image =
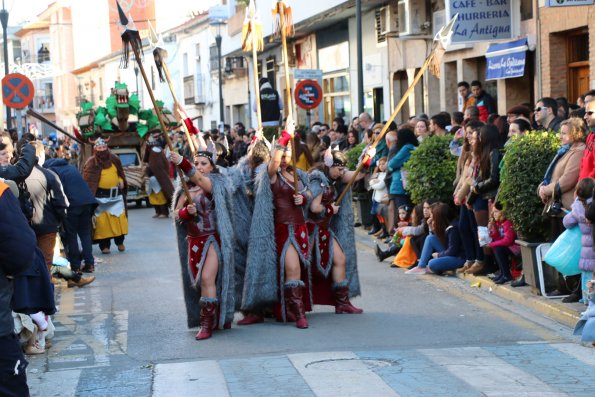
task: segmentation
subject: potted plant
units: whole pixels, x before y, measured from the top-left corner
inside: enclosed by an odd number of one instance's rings
[[[547,168],[554,157],[560,145],[558,134],[551,131],[532,131],[521,136],[514,136],[506,147],[501,174],[501,181],[498,200],[502,203],[507,216],[512,222],[519,238],[517,242],[521,247],[524,281],[536,290],[539,289],[536,267],[535,252],[538,245],[547,239],[549,224],[548,220],[542,213],[544,206],[537,194],[537,188],[542,181]]]
[[[423,140],[419,147],[413,151],[409,160],[404,166],[407,184],[406,189],[410,194],[412,202],[418,204],[428,199],[436,199],[449,204],[452,200],[453,190],[453,181],[455,181],[457,158],[450,153],[449,144],[452,138],[451,136],[433,136]]]

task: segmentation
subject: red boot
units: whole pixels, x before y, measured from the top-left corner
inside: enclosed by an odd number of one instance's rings
[[[358,314],[363,313],[363,309],[360,309],[352,305],[349,299],[349,288],[346,283],[340,283],[334,286],[335,306],[335,310],[336,314]]]
[[[302,281],[294,282],[290,281],[284,285],[284,294],[286,298],[288,308],[287,306],[288,318],[290,312],[295,318],[296,327],[302,329],[308,328],[308,322],[305,315],[305,311],[303,302],[302,297],[302,290],[304,285]]]
[[[250,313],[245,313],[243,319],[238,321],[237,324],[241,326],[246,325],[250,325],[264,322],[264,317],[262,314]]]
[[[197,340],[202,340],[210,338],[212,335],[213,327],[215,320],[215,313],[217,306],[217,300],[214,298],[201,298],[200,301],[201,305],[200,320],[200,328],[195,338]]]

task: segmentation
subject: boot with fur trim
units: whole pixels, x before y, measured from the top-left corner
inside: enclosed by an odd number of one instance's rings
[[[217,298],[213,298],[201,297],[200,300],[201,307],[200,316],[200,328],[195,338],[197,340],[202,340],[207,339],[211,337],[215,320],[215,314],[218,302]]]
[[[358,314],[363,313],[363,309],[358,308],[352,305],[349,299],[349,289],[348,285],[347,280],[337,283],[333,283],[333,289],[335,300],[335,310],[336,314]]]
[[[308,328],[308,322],[306,318],[303,300],[303,292],[304,283],[300,280],[290,280],[285,283],[284,288],[284,295],[285,295],[288,307],[287,306],[288,318],[290,312],[295,318],[296,327],[302,329]]]

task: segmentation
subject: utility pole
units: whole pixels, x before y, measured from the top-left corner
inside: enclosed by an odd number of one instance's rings
[[[0,10],[0,21],[2,25],[3,33],[3,46],[4,62],[4,66],[5,76],[9,74],[8,46],[7,37],[7,27],[9,15],[8,11],[5,9],[4,0],[2,0],[2,10]],[[10,108],[6,105],[6,124],[7,130],[11,130],[11,113]]]
[[[362,37],[362,19],[361,4],[361,0],[356,0],[356,29],[357,63],[357,86],[358,108],[358,115],[364,112],[364,100],[363,77],[363,63],[362,56],[363,58]]]

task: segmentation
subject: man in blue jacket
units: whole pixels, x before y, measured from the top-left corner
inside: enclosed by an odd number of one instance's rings
[[[0,396],[29,396],[29,390],[27,385],[26,372],[27,362],[23,354],[17,337],[14,333],[14,325],[10,305],[13,291],[12,286],[12,277],[26,270],[33,260],[36,244],[36,239],[34,234],[22,212],[18,201],[5,183],[0,182],[0,229],[0,353]]]
[[[91,221],[94,209],[97,203],[94,196],[78,170],[64,159],[60,158],[53,158],[45,161],[43,167],[55,172],[61,181],[64,192],[69,202],[69,206],[64,224],[64,241],[67,257],[71,265],[71,269],[75,272],[81,271],[91,273],[94,271],[94,258],[92,252],[92,225]],[[84,265],[81,269],[81,256],[78,242],[78,238],[80,238],[82,249],[82,258],[84,261]]]

